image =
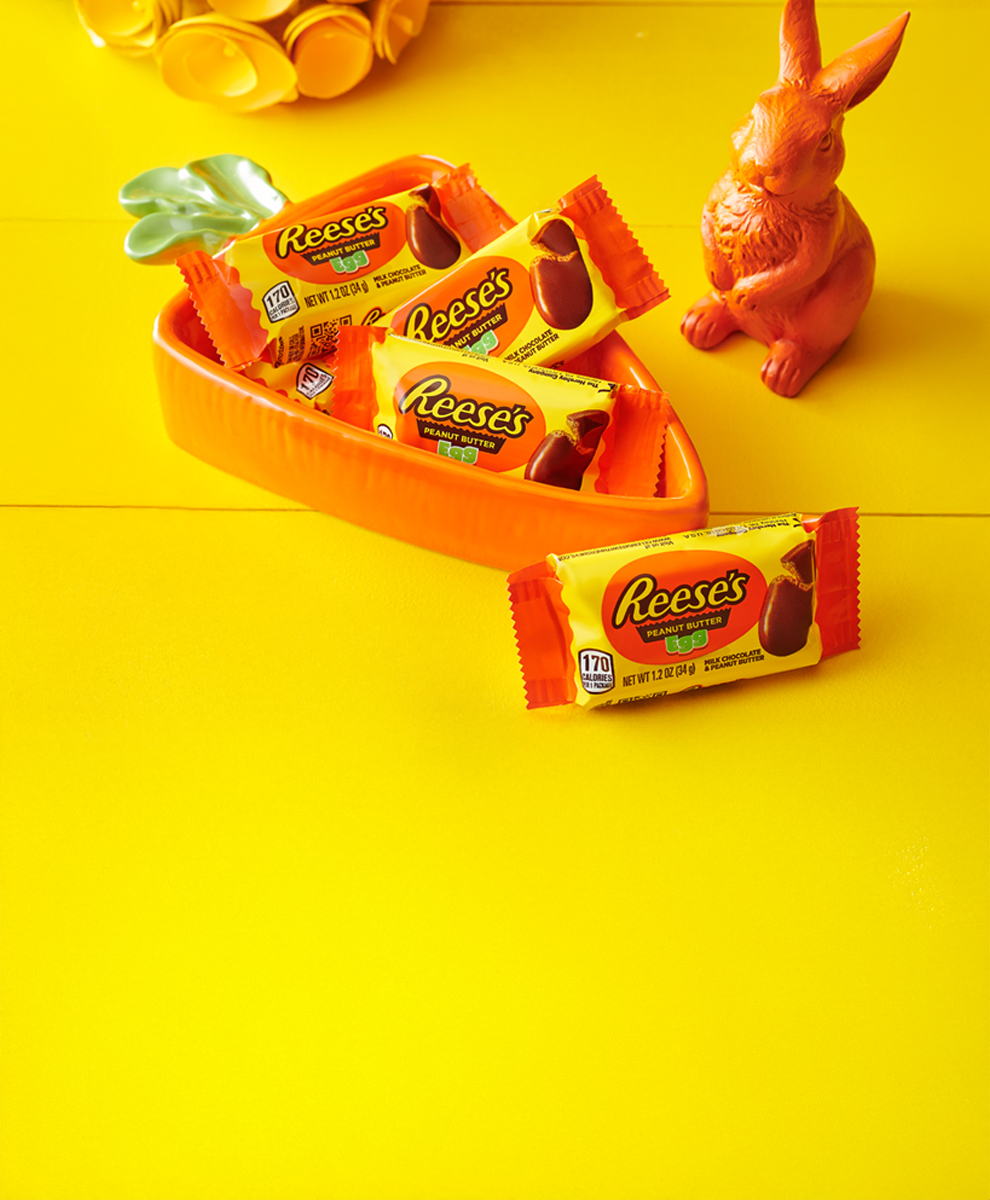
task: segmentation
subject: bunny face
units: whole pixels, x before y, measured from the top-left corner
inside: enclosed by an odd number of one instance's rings
[[[825,199],[832,190],[844,164],[845,152],[841,134],[843,120],[842,107],[828,94],[815,94],[805,87],[785,81],[778,84],[761,95],[745,120],[732,135],[734,174],[750,187],[764,194],[804,206],[815,204]]]
[[[908,13],[823,67],[814,12],[814,0],[786,0],[780,35],[781,58],[777,84],[761,94],[749,115],[733,136],[733,173],[738,183],[760,199],[779,198],[796,207],[813,207],[828,198],[843,167],[844,151],[841,134],[843,114],[871,94],[887,74],[899,48]]]

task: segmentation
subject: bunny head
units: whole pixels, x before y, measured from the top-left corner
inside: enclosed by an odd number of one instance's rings
[[[841,133],[845,110],[856,106],[877,88],[888,72],[898,52],[909,15],[904,14],[823,68],[814,9],[814,0],[787,0],[782,17],[780,36],[780,72],[776,84],[761,95],[748,116],[732,136],[734,175],[750,188],[799,206],[810,206],[826,199],[841,171],[845,155]]]

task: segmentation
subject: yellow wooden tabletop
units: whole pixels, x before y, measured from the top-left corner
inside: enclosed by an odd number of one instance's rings
[[[395,68],[379,62],[363,85],[333,103],[304,100],[247,117],[227,116],[166,91],[153,64],[94,49],[66,0],[3,1],[4,184],[0,205],[7,346],[0,446],[1,902],[0,1195],[1,1200],[662,1200],[980,1200],[988,1195],[987,618],[990,564],[984,151],[986,4],[920,0],[889,79],[847,119],[843,188],[871,228],[879,257],[874,297],[852,339],[793,402],[759,384],[763,347],[739,337],[704,355],[679,336],[680,314],[705,290],[697,219],[738,120],[777,73],[776,3],[441,3]],[[123,256],[118,186],[143,170],[219,153],[243,153],[268,167],[282,190],[298,199],[408,152],[461,161],[519,218],[597,173],[671,289],[672,299],[626,328],[629,342],[667,389],[707,468],[714,519],[860,505],[863,649],[802,671],[615,710],[525,709],[502,573],[421,550],[300,507],[199,462],[168,442],[149,360],[151,322],[180,281],[172,268],[138,268]],[[897,5],[820,3],[823,51],[831,58],[898,15]]]

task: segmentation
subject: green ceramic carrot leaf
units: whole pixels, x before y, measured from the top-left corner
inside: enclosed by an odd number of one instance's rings
[[[282,209],[289,200],[273,185],[269,172],[248,158],[232,155],[220,155],[191,162],[178,169],[167,167],[154,168],[135,177],[122,187],[118,196],[123,209],[139,219],[125,240],[125,253],[134,261],[145,264],[171,263],[182,254],[197,248],[213,255],[234,236],[242,236]]]

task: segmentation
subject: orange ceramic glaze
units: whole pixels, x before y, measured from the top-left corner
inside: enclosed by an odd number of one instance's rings
[[[708,512],[707,486],[701,464],[687,433],[672,410],[664,443],[663,466],[656,496],[645,498],[572,491],[468,469],[417,448],[390,441],[295,402],[222,365],[190,301],[184,293],[175,297],[159,315],[154,332],[154,357],[166,430],[177,444],[203,460],[279,494],[373,530],[457,557],[509,570],[542,557],[551,548],[574,551],[704,526]],[[438,159],[410,158],[377,170],[282,212],[276,220],[300,219],[329,205],[358,203],[388,188],[414,187],[452,169]],[[659,385],[616,332],[566,364],[573,372],[653,390]]]
[[[907,12],[823,68],[812,0],[787,0],[782,17],[780,71],[777,83],[761,95],[746,120],[734,133],[732,163],[710,193],[702,218],[705,269],[714,290],[699,300],[682,319],[681,331],[693,346],[709,350],[737,329],[770,347],[760,373],[764,383],[776,393],[792,398],[851,334],[872,291],[875,255],[868,229],[835,183],[844,162],[842,127],[845,111],[866,99],[884,79],[898,52],[909,16]]]

